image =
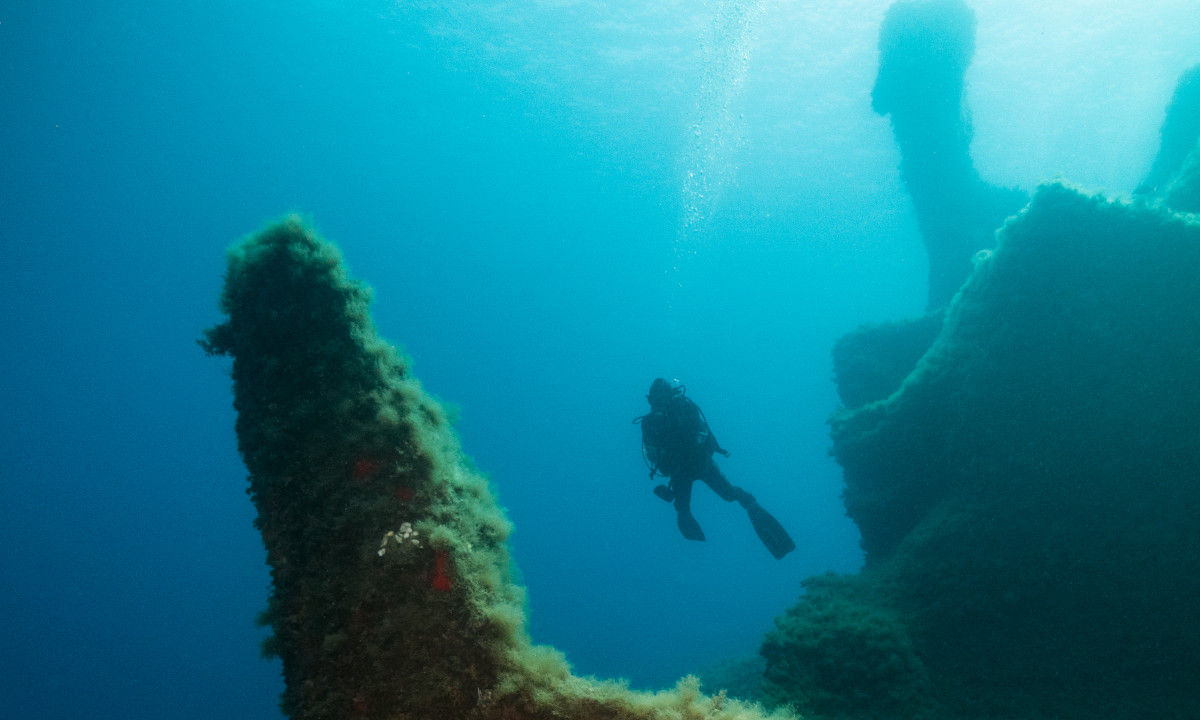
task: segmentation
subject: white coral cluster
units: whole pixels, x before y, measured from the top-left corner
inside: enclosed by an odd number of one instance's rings
[[[403,545],[407,543],[420,547],[419,532],[413,528],[410,522],[403,522],[398,530],[394,531],[388,530],[383,537],[377,554],[381,557],[386,553],[389,540],[393,540],[398,545]]]

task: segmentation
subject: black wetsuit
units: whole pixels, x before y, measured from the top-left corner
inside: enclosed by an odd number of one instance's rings
[[[689,540],[705,540],[705,535],[690,510],[692,488],[696,480],[704,481],[720,498],[730,502],[736,501],[746,510],[756,533],[774,557],[782,558],[795,548],[795,544],[780,523],[760,506],[751,494],[729,483],[712,459],[713,452],[729,455],[720,446],[708,425],[699,407],[684,395],[682,388],[670,388],[666,380],[656,379],[647,398],[651,403],[652,412],[637,419],[642,425],[643,450],[653,476],[659,474],[669,477],[669,487],[658,486],[654,493],[665,500],[673,500],[681,533]]]
[[[712,458],[714,452],[728,453],[721,449],[698,406],[686,396],[677,395],[642,418],[643,440],[647,457],[654,471],[670,478],[669,487],[674,496],[674,502],[683,534],[691,539],[703,539],[703,535],[691,514],[690,505],[693,483],[697,480],[703,481],[720,497],[728,502],[737,501],[744,506],[754,503],[754,498],[747,492],[731,484],[724,476]]]
[[[706,459],[706,464],[699,475],[676,475],[671,477],[669,486],[675,495],[674,504],[678,513],[690,513],[690,502],[693,482],[700,479],[711,488],[722,499],[729,502],[736,501],[743,504],[754,500],[748,492],[731,484],[724,476],[711,458]]]

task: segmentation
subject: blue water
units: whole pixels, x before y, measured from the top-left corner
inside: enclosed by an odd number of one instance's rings
[[[268,577],[236,448],[228,369],[195,346],[201,329],[216,322],[224,247],[285,212],[301,211],[343,249],[352,272],[375,287],[378,329],[407,352],[427,389],[457,408],[462,445],[491,481],[517,529],[510,545],[529,593],[533,639],[562,649],[577,670],[655,688],[725,657],[754,653],[772,618],[795,599],[804,576],[859,567],[856,529],[841,513],[839,471],[829,458],[826,419],[836,406],[828,354],[835,337],[861,323],[916,316],[924,305],[925,256],[897,170],[898,156],[887,121],[870,111],[877,31],[888,0],[796,4],[771,2],[456,3],[184,1],[160,4],[21,2],[0,4],[0,337],[0,584],[0,715],[35,718],[278,718],[279,665],[260,659],[254,617],[266,600]],[[974,1],[979,23],[975,61],[968,74],[977,167],[988,182],[1025,188],[1054,175],[1118,193],[1130,191],[1151,163],[1163,110],[1180,72],[1200,59],[1196,1],[1054,3]],[[645,389],[658,374],[684,382],[733,456],[719,464],[789,528],[799,548],[781,562],[764,552],[740,510],[698,486],[693,505],[710,541],[690,544],[678,536],[670,508],[651,495],[632,418],[645,412]]]

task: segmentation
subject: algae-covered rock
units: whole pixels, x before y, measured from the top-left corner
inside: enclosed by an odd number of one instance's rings
[[[836,708],[853,704],[844,680],[828,681],[812,674],[812,667],[837,667],[847,651],[812,641],[824,629],[859,628],[873,612],[895,624],[893,642],[906,637],[942,718],[1192,718],[1200,695],[1200,518],[1200,223],[1157,204],[1119,201],[1054,184],[1040,188],[1029,206],[1000,230],[998,248],[981,259],[947,311],[938,339],[888,398],[842,411],[833,420],[834,454],[844,469],[846,510],[860,528],[868,566],[852,581],[825,584],[784,618],[767,646],[768,676],[780,692]],[[771,660],[803,652],[809,658],[807,676]],[[895,718],[927,717],[932,706],[896,710]],[[874,635],[851,642],[867,647]]]
[[[768,663],[764,682],[766,700],[773,704],[791,704],[810,720],[888,720],[899,717],[914,718],[933,717],[935,706],[926,669],[913,648],[907,628],[893,609],[874,601],[870,585],[859,578],[829,574],[808,579],[801,600],[776,621],[776,629],[767,635],[761,651]]]
[[[210,353],[231,355],[239,448],[250,474],[249,487],[271,570],[272,590],[264,620],[275,633],[263,650],[281,657],[285,681],[282,709],[291,717],[308,720],[477,718],[484,719],[700,718],[753,720],[765,716],[753,706],[700,693],[695,679],[685,679],[673,692],[635,694],[618,684],[573,677],[560,653],[530,644],[525,629],[524,591],[512,581],[505,540],[510,528],[485,479],[465,458],[443,410],[408,372],[404,358],[377,336],[367,310],[369,290],[349,278],[338,252],[293,216],[245,240],[231,250],[221,306],[228,320],[207,331],[202,344]]]
[[[941,328],[942,313],[934,312],[915,320],[864,326],[846,334],[836,342],[832,353],[837,392],[844,406],[854,408],[883,399],[898,389],[905,378],[932,344]]]

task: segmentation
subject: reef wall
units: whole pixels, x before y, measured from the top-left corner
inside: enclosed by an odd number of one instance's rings
[[[814,578],[799,603],[780,618],[764,645],[767,699],[792,703],[810,718],[1191,718],[1200,702],[1200,480],[1200,223],[1157,202],[1115,200],[1053,183],[1039,188],[1030,205],[1001,229],[996,250],[979,255],[973,272],[950,306],[935,341],[908,372],[876,372],[873,390],[833,418],[834,454],[844,469],[846,510],[860,529],[868,561],[860,575]],[[851,381],[896,343],[860,341],[869,360],[839,365],[838,383]],[[890,391],[880,386],[885,375],[898,383]]]
[[[655,694],[631,692],[619,684],[574,677],[562,656],[550,648],[533,646],[526,635],[523,590],[512,582],[505,540],[510,528],[487,483],[463,455],[444,412],[409,373],[404,358],[377,336],[367,310],[369,290],[349,278],[337,250],[292,216],[231,248],[221,306],[228,319],[207,331],[201,343],[209,353],[231,356],[239,448],[249,473],[249,487],[271,570],[272,590],[263,620],[274,631],[263,652],[281,657],[286,688],[280,705],[287,716],[307,720],[455,718],[590,720],[594,718],[753,720],[766,716],[753,706],[700,694],[696,679],[686,679],[673,691]]]

